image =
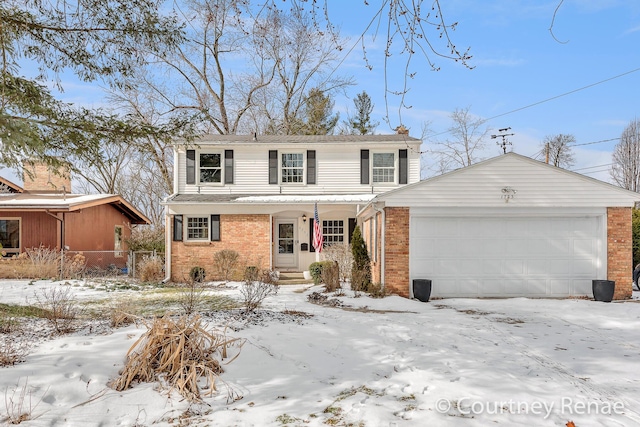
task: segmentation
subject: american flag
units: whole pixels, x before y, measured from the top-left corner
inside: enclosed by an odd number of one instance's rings
[[[323,241],[322,226],[319,219],[317,207],[317,202],[314,209],[314,218],[313,241],[313,246],[315,250],[319,253],[322,251]]]

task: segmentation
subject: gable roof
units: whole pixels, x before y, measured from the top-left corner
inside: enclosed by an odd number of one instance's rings
[[[0,185],[4,185],[8,188],[11,193],[21,193],[24,191],[23,188],[16,184],[2,177],[0,177]]]
[[[378,195],[374,201],[382,201],[388,206],[433,207],[489,207],[504,206],[506,200],[509,207],[586,207],[590,208],[619,207],[633,207],[640,198],[640,193],[629,191],[605,182],[557,167],[514,153],[508,153],[454,171]],[[510,193],[514,198],[505,199]]]
[[[123,198],[119,195],[105,194],[90,195],[76,194],[43,194],[21,193],[9,193],[7,194],[0,194],[0,212],[5,211],[46,211],[54,213],[61,212],[76,212],[88,208],[108,204],[124,214],[129,218],[132,224],[150,224],[150,220],[143,214]]]

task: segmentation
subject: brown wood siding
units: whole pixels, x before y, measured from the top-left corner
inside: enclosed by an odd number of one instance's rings
[[[42,246],[52,248],[59,248],[60,244],[59,237],[60,236],[59,221],[44,212],[30,212],[8,211],[0,212],[0,218],[21,218],[21,251],[30,248]]]
[[[123,238],[122,250],[127,251],[126,241],[130,235],[130,225],[127,217],[112,206],[110,205],[101,205],[81,210],[78,212],[65,213],[65,245],[72,251],[114,251],[115,229],[116,224],[122,226]]]

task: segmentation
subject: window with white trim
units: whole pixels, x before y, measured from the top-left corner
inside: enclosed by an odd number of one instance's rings
[[[281,184],[298,183],[304,183],[304,153],[281,153]]]
[[[373,153],[372,170],[372,183],[395,183],[395,157],[394,153]]]
[[[222,153],[199,153],[199,182],[204,184],[213,183],[222,183],[222,175],[223,171],[222,166]]]
[[[187,233],[186,231],[187,240],[209,240],[209,217],[188,217],[186,225]]]
[[[20,224],[20,218],[0,218],[0,253],[8,256],[16,254],[20,252],[20,247],[21,243],[20,234],[21,229]]]
[[[324,244],[328,246],[335,243],[344,243],[344,220],[323,220],[323,232]]]

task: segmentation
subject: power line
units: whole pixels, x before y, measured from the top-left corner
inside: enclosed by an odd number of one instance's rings
[[[611,163],[607,164],[598,165],[587,167],[571,170],[574,172],[582,170],[597,168],[602,167],[609,167],[613,165],[613,163]],[[596,172],[598,171],[593,171]]]

